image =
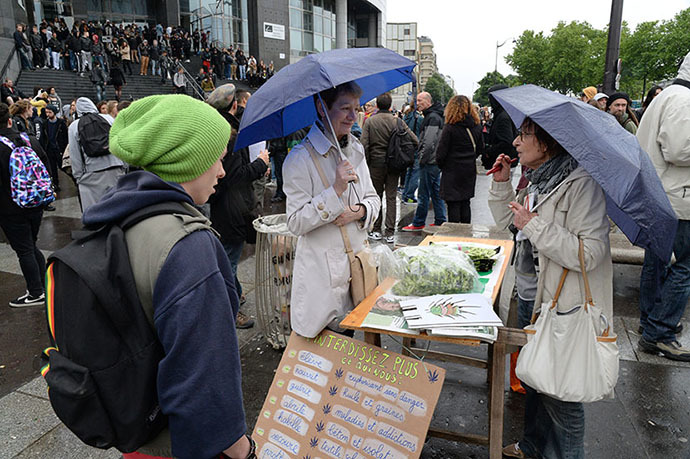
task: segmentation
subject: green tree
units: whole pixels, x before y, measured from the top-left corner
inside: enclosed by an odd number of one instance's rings
[[[497,84],[506,84],[506,78],[499,72],[495,71],[493,72],[489,72],[478,82],[479,86],[473,95],[473,102],[480,104],[481,106],[485,106],[489,104],[488,94],[488,90],[493,86]]]
[[[530,83],[546,87],[550,87],[548,76],[547,68],[545,64],[547,56],[550,54],[550,46],[549,39],[540,32],[536,33],[530,30],[525,30],[517,40],[512,53],[506,56],[506,61],[517,73],[518,80],[522,83]]]
[[[434,102],[439,102],[443,104],[447,103],[449,99],[455,95],[455,91],[448,85],[443,77],[440,74],[436,73],[427,80],[424,90],[430,93]]]

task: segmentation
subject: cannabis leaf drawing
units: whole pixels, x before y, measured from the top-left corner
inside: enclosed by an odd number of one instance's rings
[[[344,373],[342,369],[343,368],[339,368],[335,373],[336,378],[338,379],[342,378],[342,377]]]
[[[429,382],[433,384],[439,380],[439,375],[437,371],[438,370],[433,370],[433,372],[430,370],[428,370],[428,378]]]
[[[337,395],[338,391],[338,387],[336,386],[331,386],[329,390],[329,394],[330,396],[334,396]]]
[[[327,415],[328,414],[331,412],[331,405],[329,404],[325,404],[322,409],[323,413]]]

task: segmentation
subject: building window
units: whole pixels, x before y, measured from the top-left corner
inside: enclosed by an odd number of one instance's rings
[[[405,36],[409,36],[410,34],[410,30],[411,29],[408,28],[404,29],[404,34]]]
[[[415,50],[404,50],[404,56],[409,56],[414,57],[415,55]]]
[[[304,56],[308,54],[330,50],[335,40],[335,0],[290,0],[289,26],[290,30],[290,48],[292,56]]]

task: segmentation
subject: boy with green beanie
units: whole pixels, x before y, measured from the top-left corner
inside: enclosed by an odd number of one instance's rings
[[[161,410],[168,418],[169,428],[142,448],[139,453],[170,457],[188,458],[215,457],[222,453],[233,458],[253,457],[252,441],[247,437],[241,386],[241,366],[234,318],[239,308],[232,270],[220,241],[210,229],[210,222],[198,212],[193,217],[170,215],[155,216],[135,225],[125,232],[132,267],[140,300],[152,302],[154,327],[166,354],[158,366],[158,394]],[[222,164],[230,134],[230,126],[212,107],[184,95],[159,95],[141,99],[119,114],[110,130],[110,151],[119,158],[144,170],[125,175],[104,197],[85,212],[82,222],[88,226],[118,222],[139,209],[164,202],[179,202],[189,209],[206,202],[217,183],[225,174]]]

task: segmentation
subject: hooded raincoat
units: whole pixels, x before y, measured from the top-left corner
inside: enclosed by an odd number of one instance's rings
[[[638,129],[637,136],[639,142],[642,147],[649,155],[666,192],[672,207],[679,219],[684,220],[690,220],[690,54],[688,54],[681,65],[676,82],[663,90],[652,102],[647,109]],[[676,84],[685,81],[686,85]]]

